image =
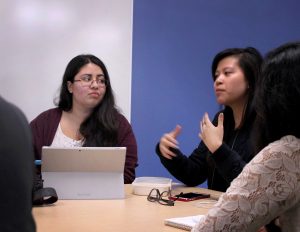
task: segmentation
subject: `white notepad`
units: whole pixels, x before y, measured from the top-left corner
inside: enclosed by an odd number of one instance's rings
[[[199,222],[200,218],[206,216],[204,215],[195,215],[197,216],[193,216],[181,217],[165,219],[164,224],[170,226],[175,227],[181,229],[189,231]]]

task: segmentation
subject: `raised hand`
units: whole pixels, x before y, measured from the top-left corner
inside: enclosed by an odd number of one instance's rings
[[[179,144],[176,138],[180,134],[181,130],[181,126],[180,125],[176,125],[176,127],[170,132],[163,135],[160,140],[159,147],[161,153],[165,158],[170,159],[171,159],[177,155],[169,149],[172,148],[179,148],[178,145]]]
[[[200,131],[199,136],[205,144],[211,153],[213,153],[221,146],[223,139],[224,132],[223,127],[224,116],[221,112],[218,117],[218,125],[214,126],[210,120],[207,113],[205,113],[203,117],[202,121],[200,121]]]

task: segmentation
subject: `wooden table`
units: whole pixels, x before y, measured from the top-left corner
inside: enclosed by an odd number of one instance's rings
[[[115,200],[60,200],[52,206],[40,207],[35,207],[33,210],[38,232],[63,232],[67,231],[74,232],[114,231],[115,232],[120,231],[133,232],[137,231],[141,232],[176,231],[181,231],[175,228],[164,225],[164,219],[168,218],[188,216],[206,213],[212,204],[200,204],[208,199],[204,199],[188,202],[182,202],[176,201],[174,206],[165,206],[155,202],[148,202],[146,196],[132,195],[132,185],[125,185],[125,199]],[[205,189],[193,188],[179,187],[172,190],[172,195],[182,192],[188,192],[192,191],[210,193],[214,199],[218,198],[221,193]]]

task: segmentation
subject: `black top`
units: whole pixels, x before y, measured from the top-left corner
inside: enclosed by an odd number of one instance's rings
[[[0,232],[11,232],[15,231],[22,232],[31,232],[35,231],[35,225],[31,211],[32,209],[32,192],[34,168],[34,158],[31,139],[31,134],[27,120],[21,111],[16,107],[8,103],[0,97],[0,132],[1,136],[0,145],[0,184],[1,188],[0,195]]]
[[[214,154],[211,153],[203,142],[200,142],[199,146],[194,150],[192,154],[188,157],[183,154],[178,149],[174,149],[174,152],[178,155],[171,160],[165,158],[161,155],[158,144],[156,147],[156,152],[159,156],[162,163],[174,177],[188,186],[196,186],[207,180],[208,182],[208,188],[211,189],[224,192],[229,186],[231,181],[240,174],[243,168],[254,156],[254,150],[250,142],[250,133],[254,120],[248,120],[243,127],[237,130],[234,129],[234,124],[232,111],[227,109],[219,112],[214,116],[213,124],[216,125],[217,123],[219,113],[224,112],[224,133],[223,144],[216,150]]]

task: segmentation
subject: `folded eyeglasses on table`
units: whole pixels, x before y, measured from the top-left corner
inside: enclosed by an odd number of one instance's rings
[[[164,192],[160,193],[159,189],[153,188],[149,193],[147,197],[147,200],[151,202],[157,202],[162,205],[170,206],[174,206],[175,202],[183,193],[182,191],[179,195],[178,194],[176,199],[172,200],[167,197],[169,197],[171,196],[171,192],[170,190],[166,191],[162,191]]]

